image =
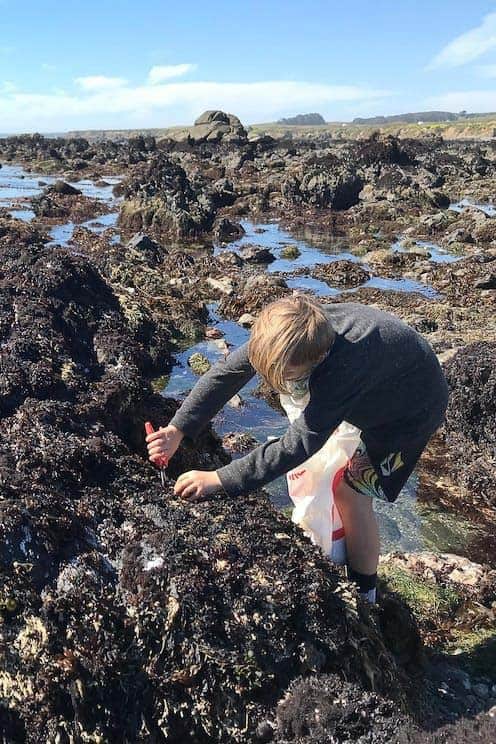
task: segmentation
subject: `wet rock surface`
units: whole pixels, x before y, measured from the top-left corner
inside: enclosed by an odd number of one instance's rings
[[[121,212],[120,222],[123,227],[134,230],[148,229],[176,239],[191,238],[211,230],[215,216],[215,208],[211,196],[202,191],[201,182],[197,184],[191,182],[183,168],[161,152],[138,172],[122,184],[120,190],[125,199]]]
[[[60,190],[56,190],[55,185],[47,188],[42,196],[32,200],[31,205],[34,212],[37,218],[47,218],[57,220],[72,220],[76,222],[81,222],[100,215],[107,211],[100,201],[83,196],[76,188],[72,191]],[[72,189],[68,184],[64,185]]]
[[[344,260],[340,260],[330,264],[322,265],[317,267],[311,272],[312,276],[325,282],[331,286],[347,288],[353,287],[357,287],[365,283],[370,277],[369,272],[359,264],[351,261]]]
[[[445,371],[451,390],[451,394],[445,429],[445,442],[449,455],[452,475],[460,485],[459,509],[466,511],[476,512],[482,518],[493,520],[496,507],[494,485],[494,476],[496,445],[496,342],[479,342],[465,347],[459,351],[445,364]]]

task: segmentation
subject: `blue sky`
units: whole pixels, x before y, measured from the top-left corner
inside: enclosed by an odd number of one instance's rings
[[[319,110],[327,120],[350,120],[354,117],[425,109],[496,111],[496,2],[455,0],[339,1],[329,0],[206,0],[180,3],[163,0],[101,0],[71,1],[0,0],[0,131],[60,131],[76,128],[118,128],[188,124],[206,108],[222,108],[238,115],[246,123],[273,121],[281,116]]]

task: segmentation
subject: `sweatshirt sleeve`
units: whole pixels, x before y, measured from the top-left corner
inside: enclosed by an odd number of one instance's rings
[[[206,373],[201,377],[182,404],[170,422],[190,438],[195,439],[204,427],[239,390],[255,375],[255,371],[249,361],[248,354],[248,343],[246,343],[229,354],[225,359],[217,363]]]
[[[315,396],[295,422],[291,424],[283,436],[275,440],[264,443],[244,457],[236,460],[217,470],[218,475],[225,491],[232,496],[255,490],[303,463],[320,449],[334,430],[344,420],[347,407],[344,401],[334,406],[323,403],[321,396]]]

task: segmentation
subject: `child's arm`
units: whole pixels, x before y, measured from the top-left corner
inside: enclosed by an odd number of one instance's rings
[[[248,359],[248,342],[228,355],[225,360],[218,362],[205,374],[201,377],[174,416],[169,423],[194,440],[204,427],[239,390],[255,375],[255,371]]]
[[[313,396],[301,416],[291,425],[283,436],[276,440],[264,443],[244,457],[233,461],[216,471],[190,471],[180,476],[176,483],[174,490],[177,495],[192,500],[196,500],[218,489],[222,486],[229,496],[235,496],[255,490],[303,463],[322,447],[332,433],[346,417],[350,407],[351,399],[338,396],[332,400],[329,392],[331,380],[325,380],[322,388],[323,395]]]

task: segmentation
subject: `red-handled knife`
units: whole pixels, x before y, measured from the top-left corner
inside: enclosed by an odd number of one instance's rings
[[[160,478],[162,486],[165,487],[165,469],[168,465],[169,458],[165,455],[161,455],[153,461],[155,466],[160,469]],[[145,430],[147,436],[155,431],[151,422],[145,422]]]

